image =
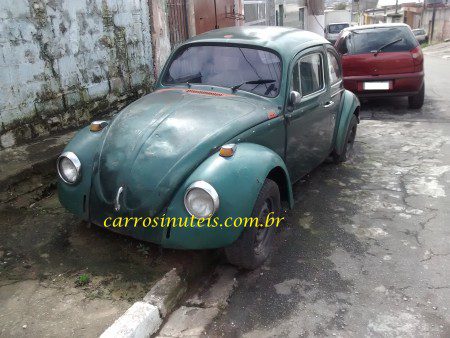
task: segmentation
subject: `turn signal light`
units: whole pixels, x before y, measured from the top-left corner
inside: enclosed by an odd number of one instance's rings
[[[93,121],[90,125],[90,131],[95,132],[101,131],[103,129],[108,125],[107,121]]]
[[[219,155],[223,157],[231,157],[234,155],[236,148],[236,144],[228,144],[223,146],[222,146],[219,152]]]

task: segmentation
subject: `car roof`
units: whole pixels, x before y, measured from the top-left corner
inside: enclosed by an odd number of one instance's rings
[[[309,31],[301,30],[295,28],[274,26],[234,26],[210,31],[196,36],[186,41],[185,44],[198,43],[230,43],[250,45],[268,48],[277,51],[280,55],[290,57],[293,53],[294,55],[301,49],[315,45],[329,43],[329,41],[317,34]]]
[[[402,23],[381,23],[379,24],[373,24],[367,25],[353,26],[346,28],[345,31],[352,31],[365,29],[378,28],[400,27],[410,27],[406,24]]]

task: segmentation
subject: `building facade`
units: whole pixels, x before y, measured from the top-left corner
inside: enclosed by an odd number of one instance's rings
[[[324,10],[323,1],[309,0],[243,0],[244,6],[245,25],[271,25],[291,27],[312,31],[322,35],[324,30]]]
[[[412,29],[421,28],[425,29],[431,39],[431,32],[433,31],[432,40],[438,42],[450,39],[450,4],[445,1],[440,1],[437,3],[404,3],[397,6],[391,4],[378,8],[369,9],[364,12],[364,24],[385,23],[407,23]],[[433,25],[433,11],[435,11],[434,26]]]

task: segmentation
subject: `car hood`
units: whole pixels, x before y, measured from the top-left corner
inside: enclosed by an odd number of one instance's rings
[[[99,199],[111,205],[115,200],[119,187],[123,189],[121,200],[122,211],[145,212],[149,217],[161,212],[184,179],[206,158],[219,147],[236,135],[268,119],[268,112],[275,109],[266,99],[257,99],[214,92],[174,88],[172,89],[161,89],[138,100],[120,112],[107,129],[99,155],[97,168],[94,172],[93,183]]]

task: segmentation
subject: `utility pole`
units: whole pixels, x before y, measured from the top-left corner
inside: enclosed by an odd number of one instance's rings
[[[353,22],[353,18],[354,4],[354,0],[352,0],[351,3],[351,20],[349,21]]]
[[[395,10],[395,14],[398,14],[398,0],[396,0]]]
[[[435,18],[436,14],[436,3],[433,3],[433,8],[432,19],[431,28],[430,39],[430,43],[432,42],[434,33]]]

